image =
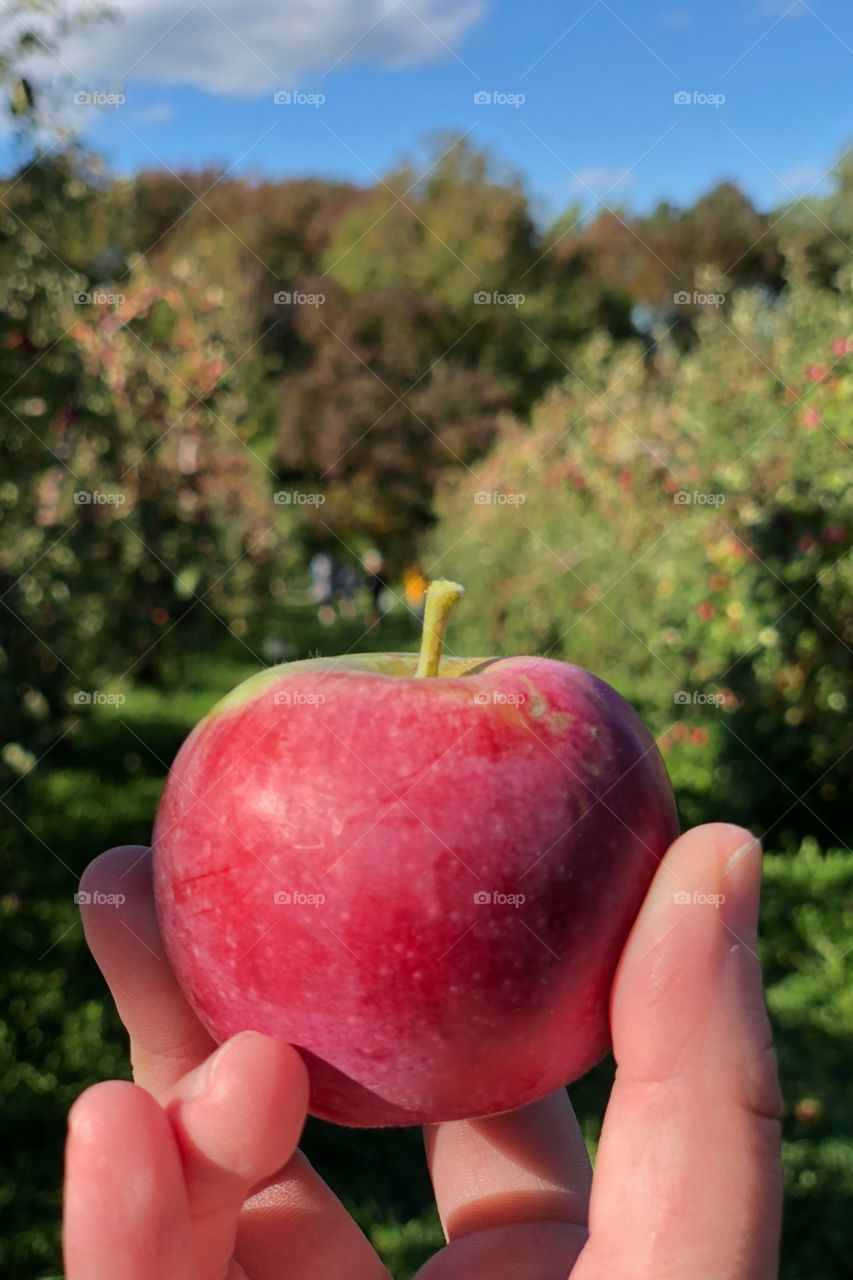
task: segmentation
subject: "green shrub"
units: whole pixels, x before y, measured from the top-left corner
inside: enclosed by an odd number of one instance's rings
[[[853,727],[849,705],[853,622],[850,443],[853,438],[853,314],[849,289],[839,295],[798,283],[783,303],[769,304],[758,294],[740,294],[727,317],[713,313],[702,323],[697,348],[679,360],[663,343],[652,359],[598,337],[591,341],[563,384],[540,403],[530,427],[507,421],[496,446],[483,462],[444,485],[428,561],[438,571],[465,582],[471,607],[459,611],[450,643],[463,652],[536,652],[591,668],[636,702],[659,737],[682,799],[685,819],[723,817],[744,822],[786,844],[815,832],[823,843],[844,844],[849,829],[847,792],[853,772]]]
[[[120,284],[63,265],[51,247],[65,214],[72,223],[77,205],[94,199],[82,173],[63,158],[23,174],[0,218],[0,378],[7,417],[0,443],[0,597],[5,620],[0,655],[0,688],[6,743],[2,761],[11,772],[21,774],[68,722],[79,692],[108,691],[125,677],[155,678],[171,653],[204,645],[230,631],[240,637],[261,613],[272,585],[281,509],[273,503],[274,476],[253,447],[264,418],[247,333],[241,328],[238,290],[209,285],[211,244],[198,243],[194,259],[177,261],[157,279],[141,261]]]
[[[783,1245],[783,1280],[809,1280],[817,1275],[832,1280],[845,1274],[842,1260],[849,1251],[851,1198],[853,1194],[853,1092],[849,1069],[850,1046],[853,1041],[853,988],[850,981],[850,956],[853,951],[853,855],[848,851],[821,852],[816,841],[805,841],[797,854],[766,857],[762,918],[763,956],[785,1100],[783,1148],[786,1196]]]

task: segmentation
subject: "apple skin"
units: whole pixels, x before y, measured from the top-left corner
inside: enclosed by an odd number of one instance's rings
[[[610,686],[580,668],[543,658],[444,659],[437,678],[414,678],[414,656],[391,653],[291,663],[261,673],[236,689],[191,733],[175,760],[158,812],[154,836],[155,892],[165,944],[180,985],[217,1042],[250,1028],[295,1044],[309,1065],[312,1113],[325,1119],[354,1126],[409,1125],[493,1114],[520,1107],[581,1076],[609,1050],[608,998],[618,959],[660,858],[678,832],[674,798],[660,754],[637,713]]]

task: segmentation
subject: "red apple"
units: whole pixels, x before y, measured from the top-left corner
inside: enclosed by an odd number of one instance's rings
[[[582,669],[545,658],[439,658],[449,602],[447,587],[433,584],[418,675],[414,655],[385,654],[302,661],[265,670],[233,691],[190,735],[176,758],[158,811],[154,836],[156,897],[163,935],[177,977],[199,1017],[218,1041],[250,1028],[295,1044],[309,1064],[312,1112],[339,1123],[362,1126],[424,1123],[496,1113],[525,1105],[586,1072],[609,1048],[608,997],[618,958],[660,858],[677,832],[675,805],[661,756],[638,715],[611,687]]]

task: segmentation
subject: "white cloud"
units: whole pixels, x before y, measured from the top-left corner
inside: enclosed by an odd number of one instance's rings
[[[220,95],[249,98],[319,80],[329,69],[355,62],[368,62],[397,69],[452,57],[466,32],[484,13],[486,0],[187,0],[115,0],[116,20],[93,25],[70,38],[61,50],[62,59],[85,84],[100,85],[138,81],[191,86]]]
[[[817,165],[805,164],[794,168],[780,175],[779,182],[787,190],[801,193],[815,184],[825,171]]]
[[[579,171],[572,180],[571,189],[573,193],[583,196],[593,196],[617,199],[617,194],[630,184],[631,176],[629,171],[599,167],[590,167]]]
[[[132,118],[135,123],[143,125],[156,125],[170,122],[174,116],[174,106],[169,103],[156,103],[144,108],[141,108],[132,113]]]

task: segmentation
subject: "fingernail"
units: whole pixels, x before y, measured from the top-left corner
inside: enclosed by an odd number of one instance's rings
[[[720,879],[720,888],[723,899],[721,906],[721,917],[725,925],[736,937],[745,941],[754,938],[757,932],[760,901],[762,845],[759,838],[745,831],[745,840],[731,853],[723,867]]]
[[[207,1060],[194,1070],[181,1082],[180,1091],[182,1098],[186,1100],[199,1098],[211,1094],[215,1087],[223,1065],[233,1049],[247,1038],[258,1034],[249,1030],[238,1034],[223,1043]]]
[[[182,1100],[196,1099],[204,1096],[210,1091],[210,1080],[214,1064],[221,1050],[216,1050],[208,1059],[192,1071],[181,1080],[176,1090]]]

